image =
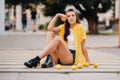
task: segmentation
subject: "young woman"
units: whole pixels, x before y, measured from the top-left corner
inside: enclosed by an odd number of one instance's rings
[[[38,63],[39,63],[41,59],[50,54],[52,57],[52,58],[54,65],[59,64],[66,65],[79,64],[79,63],[83,64],[85,62],[90,62],[89,59],[85,44],[86,37],[86,33],[84,28],[80,23],[78,15],[73,9],[70,9],[66,11],[65,15],[60,13],[57,13],[54,17],[49,24],[47,28],[48,30],[46,41],[47,45],[42,51],[39,55],[32,59],[27,62],[24,63],[24,65],[30,68],[35,67],[36,67]],[[60,19],[64,20],[64,24],[59,25],[58,27],[54,27],[55,23],[58,18],[62,18]],[[55,34],[58,33],[59,35],[59,36]]]

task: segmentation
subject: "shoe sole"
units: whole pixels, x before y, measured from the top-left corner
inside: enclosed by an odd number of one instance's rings
[[[42,63],[41,68],[46,68],[53,67],[53,64],[49,65],[49,66],[45,64],[43,64]]]
[[[28,63],[27,65],[27,62],[25,62],[24,65],[29,68],[32,68],[32,65],[31,67]]]

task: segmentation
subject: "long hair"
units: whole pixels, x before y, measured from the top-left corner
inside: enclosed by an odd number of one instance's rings
[[[66,19],[65,26],[65,31],[64,36],[64,40],[67,41],[67,37],[70,33],[70,30],[69,32],[70,25],[68,21]],[[75,10],[71,9],[69,9],[65,12],[68,13],[66,12],[71,12],[71,11],[75,13],[76,17],[76,23],[80,23],[79,15],[78,14]]]

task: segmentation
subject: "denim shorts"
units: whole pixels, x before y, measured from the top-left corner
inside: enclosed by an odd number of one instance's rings
[[[75,52],[77,51],[69,49],[72,55],[73,59],[73,65],[75,61]],[[62,64],[59,58],[58,60],[58,64]]]
[[[36,19],[32,19],[32,23],[35,23],[36,21]]]

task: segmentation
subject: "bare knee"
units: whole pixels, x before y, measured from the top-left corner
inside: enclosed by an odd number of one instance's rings
[[[47,33],[47,37],[48,36],[54,37],[55,35],[55,33],[51,31],[48,31]]]
[[[60,43],[61,42],[61,38],[58,36],[57,36],[53,39],[57,42]]]

